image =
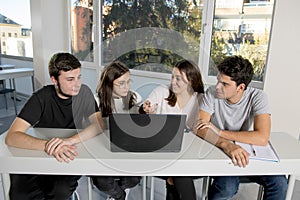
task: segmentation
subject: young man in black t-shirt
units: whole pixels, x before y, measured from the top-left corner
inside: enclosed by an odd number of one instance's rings
[[[81,76],[81,65],[78,59],[71,54],[67,53],[55,53],[52,57],[49,63],[49,74],[53,85],[48,85],[33,93],[11,126],[6,137],[6,145],[20,148],[45,151],[48,154],[53,156],[60,162],[69,162],[75,158],[77,154],[75,145],[80,142],[91,138],[102,132],[102,118],[96,103],[92,92],[86,85],[82,85]],[[62,200],[67,199],[74,191],[78,185],[77,181],[81,176],[45,175],[28,175],[10,174],[11,186],[9,193],[10,199],[15,200],[49,199]],[[35,127],[56,128],[83,129],[79,133],[67,138],[53,138],[49,140],[44,140],[30,136],[26,132],[30,126]]]

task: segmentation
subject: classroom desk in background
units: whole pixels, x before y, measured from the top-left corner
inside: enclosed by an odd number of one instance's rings
[[[108,133],[101,134],[93,138],[78,145],[77,149],[79,156],[73,161],[69,163],[58,163],[54,157],[48,156],[44,151],[25,150],[6,146],[4,141],[6,133],[0,135],[0,171],[5,179],[8,173],[27,174],[51,174],[102,175],[117,176],[121,175],[132,176],[214,176],[251,175],[277,175],[282,174],[289,175],[289,186],[286,199],[291,199],[296,175],[300,173],[300,145],[298,141],[287,133],[272,133],[270,139],[274,147],[280,158],[280,162],[272,162],[256,160],[250,160],[249,165],[245,168],[241,168],[233,165],[230,159],[219,149],[197,137],[191,133],[185,133],[183,140],[182,152],[176,153],[114,153],[110,151]],[[64,129],[50,129],[44,128],[34,129],[30,128],[27,133],[40,138],[45,138],[44,133],[48,133],[50,137],[59,136],[67,136],[76,133],[76,130]],[[4,188],[6,193],[8,188]]]
[[[9,64],[1,64],[0,66],[0,70],[12,69],[15,68],[15,65]]]
[[[30,68],[8,68],[10,69],[6,69],[0,70],[0,80],[12,80],[14,90],[16,88],[15,83],[15,78],[26,77],[30,76],[32,81],[32,87],[33,91],[35,90],[34,83],[34,69]]]

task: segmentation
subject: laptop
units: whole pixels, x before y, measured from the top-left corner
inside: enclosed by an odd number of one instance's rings
[[[172,114],[133,114],[117,113],[113,113],[109,115],[109,124],[110,146],[110,150],[113,152],[180,152],[182,144],[183,135],[186,121],[186,115]]]

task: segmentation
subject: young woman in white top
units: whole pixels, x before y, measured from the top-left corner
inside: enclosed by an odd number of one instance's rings
[[[114,62],[104,68],[101,75],[97,88],[97,102],[104,121],[104,126],[106,130],[108,127],[108,115],[111,113],[138,113],[138,108],[137,104],[141,101],[140,95],[130,90],[130,85],[131,81],[130,76],[130,72],[127,66],[123,63],[118,61],[114,61]]]
[[[191,130],[195,124],[196,120],[199,110],[201,99],[204,92],[204,86],[199,68],[195,64],[187,60],[183,60],[176,63],[173,69],[172,74],[171,82],[170,86],[159,86],[155,88],[141,107],[140,113],[157,114],[186,114],[187,116],[186,126]],[[165,177],[167,185],[167,200],[187,199],[191,200],[196,199],[196,195],[192,177],[173,177],[169,178]],[[171,185],[174,183],[174,186]]]
[[[113,61],[110,65],[106,66],[102,72],[97,89],[98,100],[99,105],[99,109],[103,118],[105,123],[107,118],[110,113],[123,112],[133,112],[137,113],[137,96],[134,92],[130,91],[130,72],[127,66],[121,62],[117,61]],[[133,187],[139,183],[141,177],[127,177],[129,176],[115,177],[104,176],[102,177],[93,177],[93,183],[102,191],[109,195],[113,198],[117,200],[124,200],[126,195],[124,189]]]

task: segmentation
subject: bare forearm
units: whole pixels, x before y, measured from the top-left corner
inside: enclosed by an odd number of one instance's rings
[[[33,137],[25,133],[21,132],[10,132],[7,136],[5,141],[8,146],[9,146],[26,149],[37,150],[42,150],[42,152],[45,148],[45,144],[47,143],[47,140],[44,140]]]
[[[201,138],[210,143],[222,149],[223,149],[227,146],[225,145],[230,141],[228,141],[225,139],[216,134],[212,131],[209,130],[211,129],[205,128],[207,129],[197,130],[197,136],[201,137]]]
[[[248,166],[249,160],[249,156],[248,152],[247,152],[239,146],[235,144],[231,141],[221,137],[213,132],[214,131],[208,131],[204,129],[205,130],[198,130],[197,135],[207,141],[211,143],[222,150],[227,155],[230,157],[234,165],[237,165],[241,167],[246,167],[247,164]]]
[[[77,134],[71,137],[70,139],[71,139],[73,144],[76,144],[86,140],[90,139],[103,132],[102,128],[97,124],[91,124],[91,125],[81,131]]]
[[[221,130],[220,132],[220,136],[226,139],[233,141],[241,142],[246,143],[257,145],[266,145],[267,143],[269,138],[269,134],[267,133],[262,133],[258,131],[240,131],[238,132],[225,130]]]

